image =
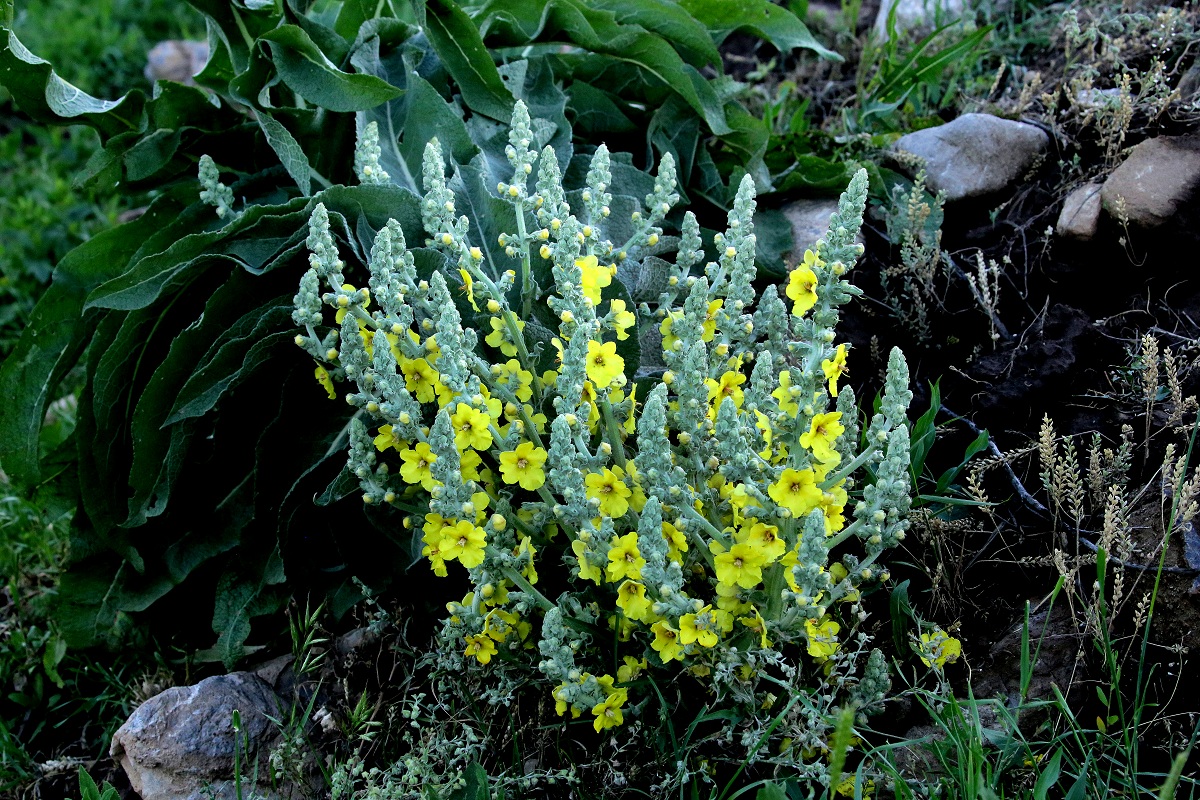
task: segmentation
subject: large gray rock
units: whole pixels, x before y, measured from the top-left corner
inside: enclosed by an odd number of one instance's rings
[[[792,255],[794,259],[802,255],[805,249],[811,249],[818,239],[824,237],[827,232],[831,215],[838,210],[838,199],[802,199],[790,203],[781,209],[791,225],[797,252]]]
[[[963,0],[884,0],[880,4],[874,27],[877,35],[885,41],[888,37],[887,21],[893,7],[896,9],[895,22],[897,33],[913,29],[931,29],[958,20],[963,14],[966,4]]]
[[[987,195],[1006,189],[1025,174],[1049,145],[1049,136],[1038,127],[985,114],[972,113],[963,115],[949,123],[907,134],[895,142],[894,149],[918,156],[925,161],[928,187],[931,191],[945,191],[948,202]]]
[[[1200,184],[1200,136],[1160,137],[1144,141],[1135,146],[1126,159],[1105,181],[1101,194],[1103,206],[1112,215],[1118,217],[1123,213],[1130,223],[1143,228],[1155,228],[1171,220],[1183,204],[1191,198]],[[1124,207],[1123,212],[1119,207],[1122,200]]]
[[[192,85],[194,76],[204,68],[209,57],[209,50],[207,42],[186,40],[166,40],[158,43],[147,54],[147,65],[144,71],[145,76],[149,81],[166,80]]]
[[[250,755],[244,749],[241,754],[244,794],[255,769],[255,754],[263,758],[277,736],[277,728],[266,716],[282,717],[281,702],[267,683],[254,673],[242,672],[208,678],[193,686],[170,688],[140,705],[112,738],[109,755],[123,767],[134,790],[145,800],[234,800],[235,736],[232,725],[233,711],[239,712],[243,736],[248,740]],[[266,779],[261,760],[257,769],[260,779]]]
[[[1056,233],[1061,237],[1087,241],[1092,239],[1097,230],[1101,208],[1100,183],[1088,183],[1073,190],[1065,199],[1056,224]]]

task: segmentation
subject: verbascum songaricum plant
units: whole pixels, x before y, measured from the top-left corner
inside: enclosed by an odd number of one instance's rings
[[[907,366],[899,350],[891,352],[880,408],[861,431],[854,393],[846,383],[847,347],[836,342],[840,307],[860,292],[845,279],[863,248],[855,242],[867,196],[866,173],[853,177],[825,236],[780,285],[756,291],[753,182],[743,179],[724,232],[714,236],[715,260],[706,261],[696,217],[685,212],[677,239],[663,233],[666,217],[678,201],[673,160],[664,156],[644,207],[618,218],[611,205],[612,161],[603,145],[592,156],[584,189],[567,198],[553,149],[537,150],[528,111],[518,102],[506,150],[513,176],[496,187],[496,200],[511,207],[511,225],[490,249],[456,210],[437,140],[425,147],[422,212],[427,241],[407,243],[399,225],[389,223],[374,240],[366,287],[347,283],[323,207],[314,209],[308,242],[311,265],[295,298],[296,343],[316,361],[317,380],[358,410],[350,425],[349,468],[360,482],[363,503],[395,505],[421,537],[424,557],[435,574],[472,584],[462,601],[449,604],[436,657],[440,669],[484,671],[490,702],[509,702],[522,682],[542,682],[562,715],[591,715],[596,732],[627,724],[655,700],[646,677],[688,671],[709,680],[720,702],[745,708],[737,731],[751,755],[771,736],[788,743],[782,759],[823,776],[820,757],[837,706],[877,711],[889,685],[884,659],[862,631],[862,596],[889,577],[880,557],[905,536],[910,499]],[[378,174],[368,127],[355,164],[364,183]],[[409,246],[440,250],[444,267],[422,271]],[[481,331],[464,325],[454,294],[465,297]],[[655,286],[636,305],[621,285]],[[766,728],[782,707],[774,698],[791,696],[781,726]],[[676,251],[673,264],[651,255],[666,246]]]

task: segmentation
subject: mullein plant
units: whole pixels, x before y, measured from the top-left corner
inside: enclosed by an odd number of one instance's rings
[[[662,223],[679,199],[673,160],[665,154],[644,209],[633,213],[622,242],[609,240],[611,161],[603,145],[594,152],[577,208],[569,206],[553,149],[536,150],[528,110],[517,102],[506,152],[513,174],[496,192],[514,208],[516,229],[498,237],[512,268],[491,272],[448,187],[440,144],[430,141],[424,155],[423,245],[441,251],[447,265],[422,279],[399,224],[390,221],[374,239],[367,287],[348,284],[322,205],[311,214],[309,268],[295,297],[296,343],[317,361],[317,380],[358,410],[351,422],[349,463],[367,504],[395,504],[420,536],[428,565],[438,576],[468,577],[472,590],[448,608],[437,658],[447,671],[480,670],[494,702],[510,701],[516,686],[532,677],[543,683],[561,715],[590,716],[597,733],[636,721],[654,696],[649,679],[685,671],[710,680],[719,698],[744,706],[743,737],[754,759],[817,760],[836,706],[854,705],[862,715],[879,709],[889,685],[884,658],[862,631],[862,593],[889,578],[881,557],[904,538],[910,502],[907,365],[897,349],[890,356],[880,407],[861,432],[854,393],[845,383],[847,347],[835,341],[840,307],[860,292],[844,279],[863,249],[856,241],[867,193],[865,170],[853,177],[823,240],[791,271],[785,285],[755,293],[754,183],[743,178],[724,233],[715,235],[716,260],[705,262],[697,219],[684,213],[674,264],[653,260],[668,271],[657,300],[629,307],[605,288],[663,238]],[[630,337],[661,343],[664,372],[630,375],[617,344]],[[532,308],[545,303],[559,324],[549,343],[526,334]],[[367,129],[355,159],[364,183],[380,176],[373,131]],[[488,321],[482,336],[462,323],[454,291]],[[763,748],[769,733],[787,747]],[[539,287],[535,275],[552,276],[553,286]],[[537,586],[566,587],[555,598]]]

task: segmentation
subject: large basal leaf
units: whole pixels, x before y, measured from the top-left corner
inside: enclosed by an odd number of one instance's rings
[[[735,31],[747,31],[767,40],[783,53],[799,48],[808,49],[826,58],[841,61],[842,57],[826,48],[817,41],[802,21],[788,10],[767,0],[677,0],[680,6],[707,27],[719,42]]]
[[[468,107],[505,124],[510,120],[514,99],[502,80],[474,22],[453,0],[425,0],[424,30],[439,58],[457,84]]]
[[[67,121],[92,126],[105,138],[123,132],[143,129],[145,95],[136,90],[115,101],[100,100],[75,87],[58,76],[49,63],[30,52],[11,30],[0,25],[0,83],[9,91],[20,108],[36,120],[48,124],[62,124]]]
[[[274,63],[284,83],[307,101],[334,112],[355,112],[369,109],[398,97],[402,91],[373,75],[345,73],[330,61],[304,30],[295,25],[284,25],[265,34],[261,40],[268,42]]]
[[[286,329],[291,313],[291,299],[284,297],[252,312],[241,319],[214,342],[196,370],[181,389],[165,424],[171,424],[207,413],[228,390],[254,372],[282,344],[289,343],[294,334]]]
[[[518,46],[533,40],[558,41],[565,39],[593,53],[607,56],[606,61],[615,60],[632,64],[663,87],[677,93],[703,118],[714,133],[724,134],[730,131],[725,119],[723,106],[705,78],[682,58],[669,42],[639,24],[623,24],[614,12],[577,0],[490,0],[475,16],[498,44]]]
[[[656,34],[675,47],[686,60],[695,67],[720,66],[721,56],[708,31],[693,15],[672,0],[591,0],[590,5],[612,13],[616,22],[620,24],[636,24]]]
[[[82,316],[86,296],[94,287],[113,277],[155,231],[164,227],[183,210],[183,204],[174,193],[158,197],[143,216],[122,226],[100,233],[68,254],[56,268],[53,282],[34,309],[30,322],[16,346],[0,369],[0,394],[6,398],[6,412],[0,416],[0,462],[11,480],[18,486],[27,486],[39,480],[38,439],[44,413],[62,376],[74,365],[87,341],[89,330]]]

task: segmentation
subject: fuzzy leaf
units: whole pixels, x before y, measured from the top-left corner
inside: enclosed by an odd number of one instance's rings
[[[705,25],[718,41],[722,41],[730,34],[736,31],[746,31],[766,39],[784,54],[798,48],[808,49],[825,58],[841,61],[842,57],[821,45],[812,35],[805,24],[790,11],[767,0],[678,0],[680,6]]]
[[[8,411],[0,417],[0,461],[12,481],[20,487],[38,481],[38,439],[45,410],[59,381],[75,363],[90,337],[94,316],[90,324],[82,316],[85,297],[95,286],[113,277],[152,233],[163,227],[182,210],[183,204],[172,194],[158,198],[141,218],[101,233],[69,253],[56,268],[54,281],[37,304],[29,324],[15,348],[0,367],[0,390],[10,403]]]
[[[514,99],[498,73],[490,52],[484,45],[479,32],[472,20],[453,0],[427,0],[424,4],[425,18],[425,33],[442,63],[458,85],[466,105],[473,110],[507,124],[511,117]]]
[[[370,109],[401,95],[401,90],[372,75],[354,74],[344,72],[331,62],[305,31],[294,25],[284,25],[265,34],[261,40],[271,43],[269,47],[273,61],[284,83],[307,101],[333,112],[352,112]]]

